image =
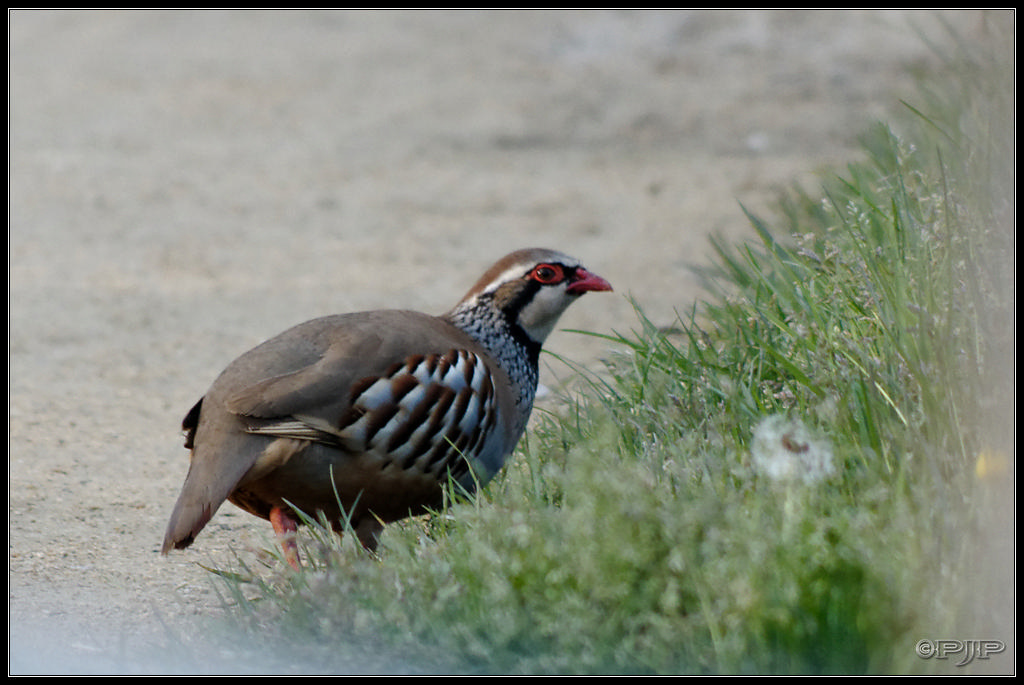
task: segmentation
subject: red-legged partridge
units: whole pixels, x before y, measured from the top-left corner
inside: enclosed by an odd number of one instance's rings
[[[341,529],[346,516],[363,546],[374,551],[382,525],[441,506],[446,485],[451,482],[471,493],[499,472],[527,426],[538,381],[538,359],[542,344],[565,309],[585,292],[612,290],[608,282],[584,269],[576,259],[544,248],[515,251],[494,264],[454,308],[440,317],[405,310],[383,310],[323,317],[296,326],[254,348],[229,365],[182,421],[192,458],[184,484],[170,519],[161,551],[188,547],[225,500],[272,523],[290,565],[299,568],[294,536],[299,519],[294,510],[314,516],[321,512]]]

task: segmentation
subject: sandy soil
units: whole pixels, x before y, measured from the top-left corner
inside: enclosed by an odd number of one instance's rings
[[[677,11],[640,13],[54,12],[10,12],[9,595],[11,672],[133,673],[262,671],[274,668],[256,659],[236,664],[229,653],[205,651],[195,620],[217,613],[218,599],[198,562],[214,564],[269,539],[267,525],[225,506],[190,551],[163,558],[158,552],[166,520],[188,464],[179,433],[180,418],[226,363],[258,341],[302,320],[328,313],[392,305],[441,312],[454,302],[490,262],[513,248],[539,243],[573,253],[617,286],[616,296],[586,298],[563,320],[564,328],[625,329],[634,324],[628,294],[665,324],[700,293],[687,266],[706,260],[708,234],[749,235],[739,204],[764,212],[777,189],[796,181],[813,186],[820,168],[858,156],[857,135],[913,92],[912,74],[934,60],[913,27],[942,35],[932,14]],[[556,332],[550,348],[590,363],[604,352],[591,340]],[[977,13],[947,14],[958,27],[973,27]],[[554,384],[567,370],[551,366],[544,382]]]

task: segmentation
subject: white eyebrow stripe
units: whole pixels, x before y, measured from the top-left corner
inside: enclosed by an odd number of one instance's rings
[[[487,286],[482,292],[487,293],[493,292],[501,286],[508,282],[523,277],[530,272],[524,269],[524,265],[516,265],[504,271]]]
[[[534,265],[529,265],[521,263],[507,269],[492,281],[482,292],[487,293],[493,292],[501,286],[508,282],[522,278],[529,274]],[[554,259],[549,263],[561,265],[566,270],[571,270],[580,266],[580,262],[564,256],[558,256],[558,259]]]

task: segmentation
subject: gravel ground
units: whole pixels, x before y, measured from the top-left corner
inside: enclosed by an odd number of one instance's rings
[[[616,285],[617,295],[586,298],[563,319],[564,328],[628,329],[634,322],[627,296],[637,297],[654,319],[668,324],[700,294],[689,267],[707,260],[709,233],[738,238],[750,235],[739,204],[765,212],[778,189],[796,182],[814,187],[820,169],[858,157],[857,135],[913,92],[913,74],[935,62],[914,28],[942,35],[932,13],[760,11],[571,12],[49,11],[9,10],[9,612],[11,673],[233,673],[277,670],[283,664],[206,648],[200,620],[218,614],[218,600],[200,563],[216,564],[267,539],[268,526],[225,505],[191,550],[160,557],[163,529],[188,465],[178,426],[183,415],[227,362],[256,343],[300,321],[326,313],[394,306],[437,312],[447,309],[492,261],[513,248],[544,244],[574,254]],[[550,348],[585,363],[604,353],[594,342],[561,331]],[[963,31],[981,27],[978,12],[944,12]],[[552,364],[543,381],[551,386],[568,372]],[[355,659],[352,672],[371,668]]]

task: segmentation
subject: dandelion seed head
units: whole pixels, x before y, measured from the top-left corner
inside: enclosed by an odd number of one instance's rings
[[[814,436],[801,422],[778,415],[764,418],[755,429],[751,451],[753,464],[757,472],[775,481],[799,481],[807,484],[821,481],[833,475],[836,471],[831,446],[827,440]]]

